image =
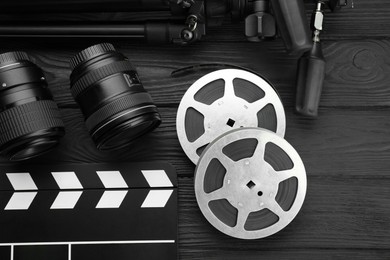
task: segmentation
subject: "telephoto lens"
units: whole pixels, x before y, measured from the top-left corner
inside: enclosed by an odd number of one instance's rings
[[[58,108],[52,97],[42,70],[32,62],[29,56],[23,52],[9,52],[0,54],[0,154],[12,161],[18,161],[25,160],[40,155],[59,143],[60,138],[65,134],[65,128]]]
[[[153,130],[162,122],[156,106],[153,102],[151,97],[143,87],[139,79],[137,72],[129,60],[121,53],[115,50],[112,44],[104,43],[96,45],[92,46],[82,51],[71,59],[70,64],[72,71],[70,76],[71,90],[73,96],[84,114],[86,126],[91,136],[99,150],[106,150],[119,149],[124,147],[137,138]]]

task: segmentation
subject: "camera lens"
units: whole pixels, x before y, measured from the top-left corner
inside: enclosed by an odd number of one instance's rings
[[[12,161],[24,160],[44,153],[57,144],[65,132],[60,113],[56,104],[53,100],[43,73],[41,69],[31,61],[28,55],[23,52],[9,52],[0,55],[0,154]]]
[[[81,108],[85,118],[87,127],[98,149],[103,150],[118,149],[123,147],[135,139],[153,130],[160,124],[161,120],[159,113],[150,96],[143,87],[139,79],[136,71],[129,60],[122,54],[116,51],[112,44],[105,43],[92,46],[82,51],[70,60],[72,71],[70,78],[72,95]]]

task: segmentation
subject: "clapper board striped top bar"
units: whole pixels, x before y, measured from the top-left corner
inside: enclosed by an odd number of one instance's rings
[[[177,259],[177,183],[175,170],[168,164],[156,162],[148,163],[106,164],[21,165],[0,168],[0,260],[39,260],[41,259],[72,260],[91,259],[101,260],[118,259]]]

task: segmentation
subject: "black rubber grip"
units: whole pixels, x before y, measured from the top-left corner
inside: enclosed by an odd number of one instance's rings
[[[104,53],[109,52],[115,51],[115,49],[113,45],[109,43],[102,43],[86,48],[88,49],[83,50],[73,57],[70,61],[70,66],[73,71],[79,64],[80,64],[96,56]]]
[[[71,91],[74,98],[76,98],[84,91],[93,84],[98,81],[106,77],[114,74],[119,72],[134,71],[135,71],[135,69],[133,65],[132,65],[130,61],[124,60],[126,61],[120,61],[111,63],[105,66],[99,68],[88,73],[84,76],[75,82],[75,84],[71,87]]]
[[[271,4],[280,34],[285,44],[286,48],[289,53],[296,54],[301,54],[305,52],[310,50],[312,44],[311,33],[308,21],[305,13],[304,6],[304,1],[300,0],[271,0]]]
[[[324,81],[325,75],[325,69],[326,63],[323,57],[320,44],[319,43],[315,43],[311,52],[304,54],[299,61],[298,69],[297,82],[296,106],[296,110],[299,114],[310,117],[316,117],[318,114],[318,109]]]
[[[55,102],[51,100],[42,100],[24,104],[8,109],[0,113],[0,146],[19,137],[41,130],[58,127],[64,127],[59,110]]]
[[[109,103],[98,110],[86,119],[86,126],[89,131],[92,131],[98,124],[120,112],[131,109],[132,108],[138,106],[142,104],[153,104],[152,98],[148,93],[144,92],[145,93],[128,94],[117,99]]]

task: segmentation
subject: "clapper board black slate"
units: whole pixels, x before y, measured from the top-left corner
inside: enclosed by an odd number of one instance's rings
[[[81,260],[92,259],[96,260],[161,259],[177,259],[177,183],[175,170],[168,164],[156,162],[149,163],[104,164],[22,165],[0,168],[0,260],[39,260],[44,259],[67,260]]]

